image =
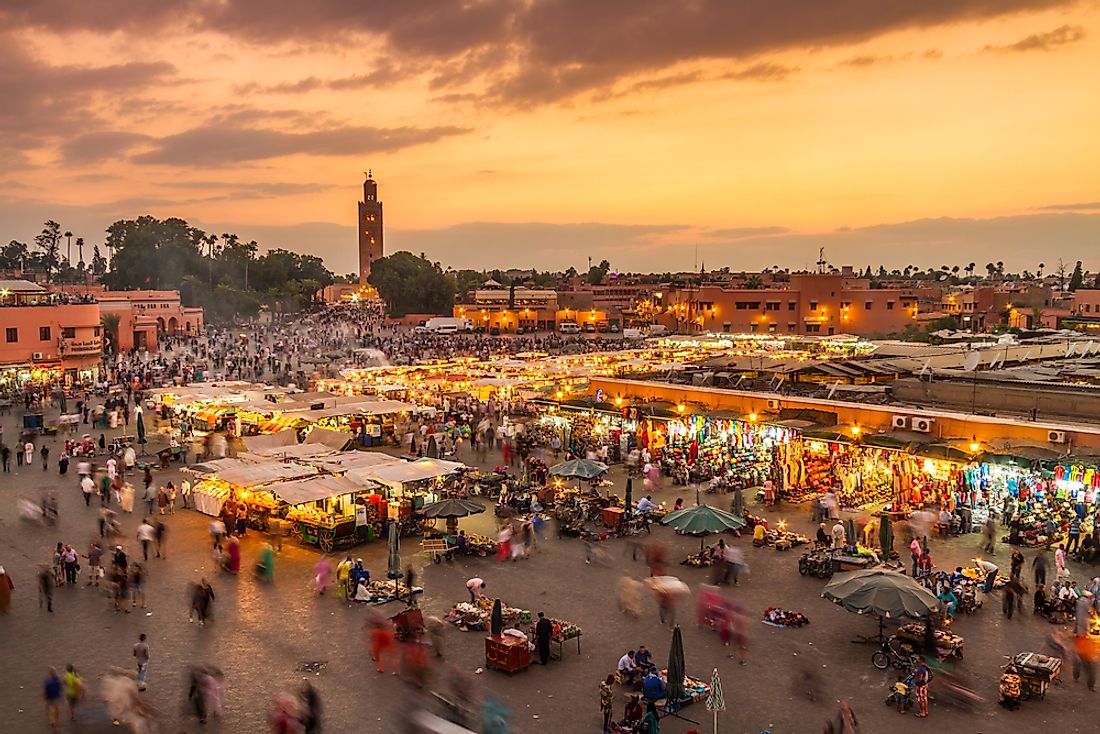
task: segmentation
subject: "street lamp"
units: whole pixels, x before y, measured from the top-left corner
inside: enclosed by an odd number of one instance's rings
[[[861,428],[857,425],[853,425],[850,430],[853,437],[858,437],[861,432]]]

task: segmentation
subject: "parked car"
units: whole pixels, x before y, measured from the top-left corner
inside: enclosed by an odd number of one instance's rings
[[[581,327],[576,322],[564,321],[559,324],[559,331],[564,334],[576,334],[581,333]]]

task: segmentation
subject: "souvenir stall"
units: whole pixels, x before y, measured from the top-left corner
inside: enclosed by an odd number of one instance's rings
[[[789,427],[765,424],[752,420],[717,417],[699,414],[667,421],[667,445],[662,453],[662,463],[668,474],[674,474],[678,467],[685,467],[688,481],[697,482],[717,477],[727,484],[745,487],[759,486],[769,479],[780,489],[784,484],[784,474],[782,470],[788,445],[797,438],[797,431]]]

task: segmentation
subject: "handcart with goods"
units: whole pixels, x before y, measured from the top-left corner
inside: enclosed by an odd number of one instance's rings
[[[1003,699],[1016,702],[1020,700],[1034,697],[1043,698],[1051,682],[1060,683],[1061,659],[1032,652],[1021,652],[1012,657],[1003,669],[1004,673],[1001,677],[1001,694]]]

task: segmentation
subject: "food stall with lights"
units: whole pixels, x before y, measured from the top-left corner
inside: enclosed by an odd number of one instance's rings
[[[200,476],[193,488],[194,507],[199,512],[212,516],[221,516],[225,504],[228,500],[249,502],[253,497],[253,492],[267,485],[290,480],[303,479],[320,473],[317,469],[297,463],[285,463],[271,460],[259,463],[238,459],[224,459],[188,467],[186,471]],[[255,505],[256,520],[260,521],[271,514],[275,506],[260,495],[257,501],[250,504],[249,511],[253,515],[251,504]]]
[[[290,525],[290,534],[297,540],[308,545],[315,545],[326,553],[373,540],[380,535],[383,520],[382,499],[374,489],[342,477],[331,475],[319,475],[295,481],[282,482],[265,487],[260,491],[282,502],[279,513]]]
[[[370,467],[349,471],[349,476],[357,481],[366,480],[377,483],[383,496],[387,499],[386,513],[388,518],[396,521],[404,528],[418,523],[415,512],[425,505],[442,499],[443,487],[448,478],[465,468],[463,463],[429,458],[423,458],[413,461],[401,461],[379,463]]]

